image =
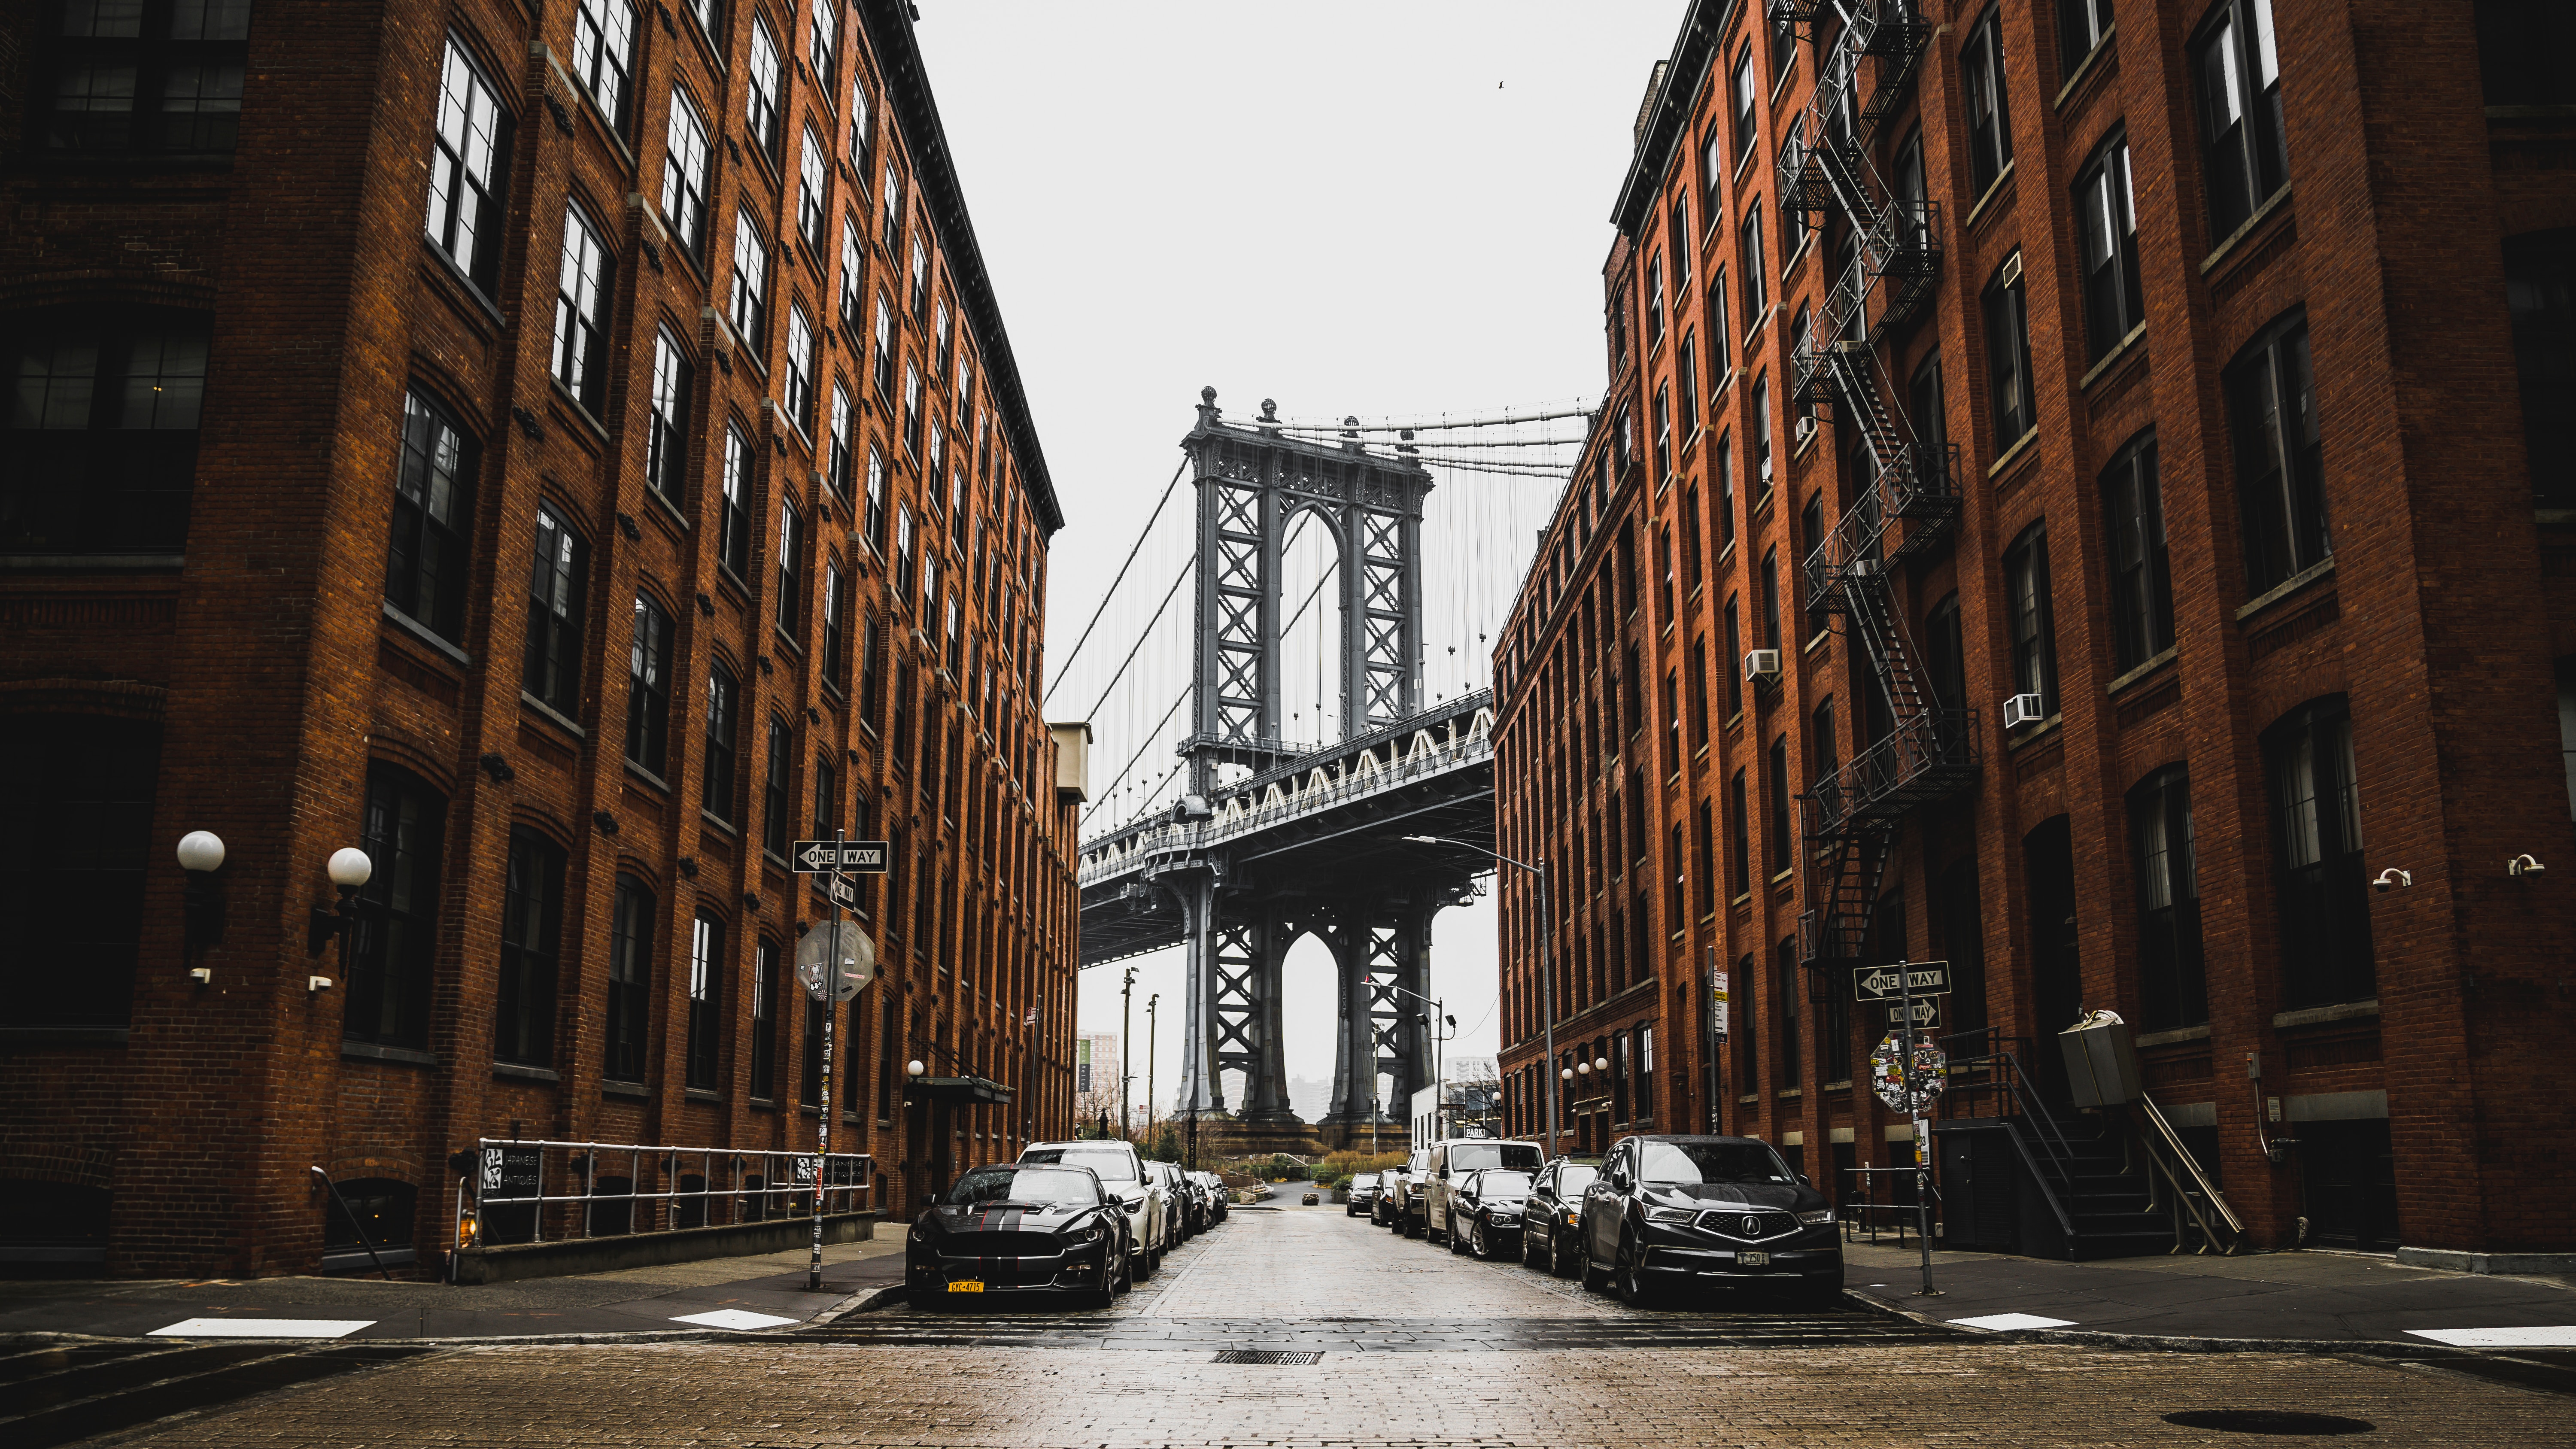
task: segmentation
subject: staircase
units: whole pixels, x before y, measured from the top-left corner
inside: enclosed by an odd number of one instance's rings
[[[1928,689],[1891,580],[1898,565],[1949,537],[1959,513],[1953,449],[1924,441],[1905,417],[1881,357],[1882,344],[1928,303],[1940,260],[1936,206],[1924,197],[1896,195],[1878,176],[1868,154],[1880,127],[1916,73],[1933,33],[1904,0],[1771,0],[1769,16],[1809,34],[1822,57],[1810,103],[1784,136],[1777,160],[1781,203],[1847,229],[1849,260],[1831,280],[1819,324],[1793,349],[1791,402],[1856,432],[1860,477],[1843,480],[1854,495],[1839,521],[1803,564],[1807,594],[1816,607],[1844,616],[1871,664],[1895,727],[1800,798],[1815,877],[1800,924],[1801,960],[1816,970],[1859,961],[1894,836],[1905,814],[1963,791],[1976,774],[1972,713],[1944,706]]]

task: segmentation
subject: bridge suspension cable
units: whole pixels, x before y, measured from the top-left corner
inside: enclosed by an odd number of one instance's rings
[[[1196,568],[1196,560],[1192,559],[1184,565],[1151,618],[1140,632],[1136,641],[1119,667],[1112,675],[1090,713],[1096,715],[1145,644],[1183,583],[1189,580]]]
[[[1374,422],[1349,423],[1339,419],[1294,418],[1271,421],[1227,419],[1228,423],[1248,427],[1276,427],[1284,430],[1368,433],[1482,428],[1590,415],[1600,410],[1598,401],[1587,404],[1579,399],[1557,408],[1541,403],[1539,411],[1516,413],[1508,411],[1489,417],[1451,417],[1445,414],[1423,420],[1380,419]]]
[[[1056,676],[1042,696],[1041,710],[1067,676],[1070,667],[1092,634],[1140,552],[1176,488],[1177,483],[1188,465],[1186,458],[1170,480],[1118,572],[1103,595],[1091,619],[1063,661],[1056,666]]]

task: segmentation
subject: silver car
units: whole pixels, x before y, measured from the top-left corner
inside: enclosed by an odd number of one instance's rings
[[[1065,1163],[1090,1168],[1118,1199],[1129,1220],[1131,1265],[1135,1279],[1149,1278],[1159,1267],[1165,1252],[1174,1240],[1175,1205],[1162,1182],[1151,1176],[1132,1144],[1113,1140],[1078,1140],[1033,1144],[1025,1149],[1018,1160],[1023,1163]]]

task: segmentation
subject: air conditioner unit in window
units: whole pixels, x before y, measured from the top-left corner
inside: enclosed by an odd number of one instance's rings
[[[1814,416],[1803,416],[1796,420],[1793,430],[1793,436],[1796,443],[1802,445],[1815,435],[1817,424]]]
[[[1856,579],[1866,579],[1879,575],[1882,569],[1882,562],[1876,558],[1860,557],[1852,559],[1849,565],[1849,574]]]
[[[1775,649],[1758,649],[1746,652],[1743,661],[1744,678],[1751,683],[1777,679],[1781,670],[1780,651]]]
[[[2042,696],[2026,693],[2009,696],[2004,705],[2004,722],[2008,730],[2040,723],[2044,718]]]

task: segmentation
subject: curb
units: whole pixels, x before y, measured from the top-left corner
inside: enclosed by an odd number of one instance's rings
[[[2189,1335],[2154,1335],[2074,1328],[1985,1330],[1952,1323],[1865,1290],[1845,1289],[1848,1295],[1927,1327],[1941,1328],[1965,1338],[2008,1343],[2046,1344],[2053,1343],[2172,1352],[2213,1353],[2248,1353],[2363,1354],[2376,1357],[2430,1360],[2453,1358],[2485,1359],[2485,1354],[2448,1345],[2373,1339],[2331,1340],[2303,1339],[2263,1339]]]

